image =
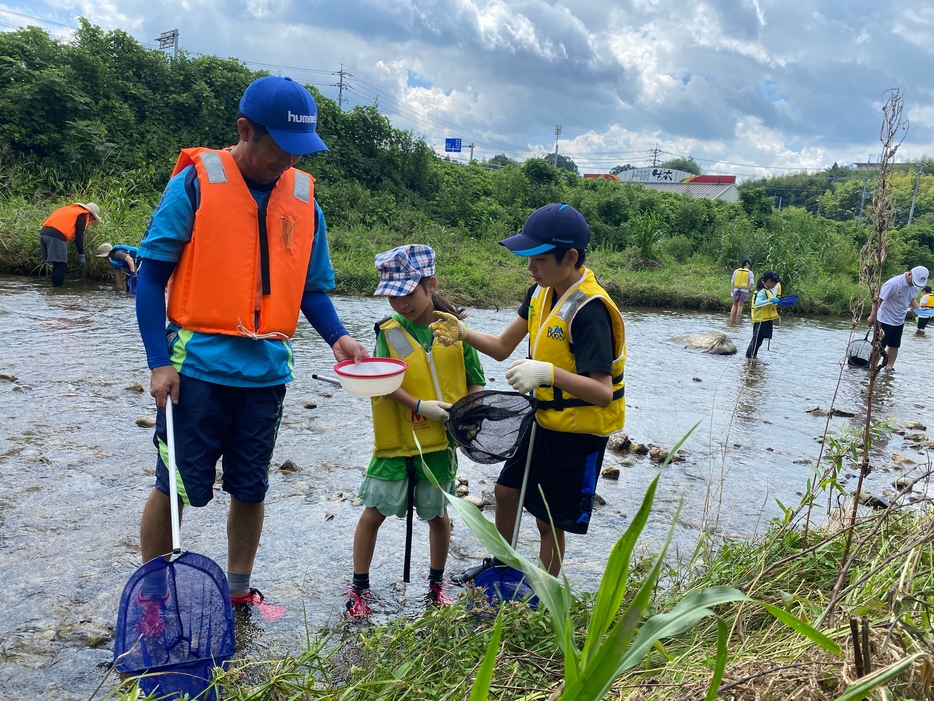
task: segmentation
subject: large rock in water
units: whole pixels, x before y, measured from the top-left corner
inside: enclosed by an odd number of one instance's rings
[[[677,335],[671,338],[672,341],[685,344],[685,346],[695,348],[711,354],[730,355],[737,353],[737,349],[728,335],[720,332],[706,332],[708,333],[698,334],[689,333]]]

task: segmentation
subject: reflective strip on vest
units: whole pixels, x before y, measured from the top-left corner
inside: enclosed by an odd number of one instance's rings
[[[215,184],[228,182],[227,176],[224,167],[223,163],[219,154],[215,152],[208,151],[201,154],[201,160],[210,183]]]
[[[575,316],[582,303],[587,299],[587,295],[579,290],[575,290],[565,301],[557,314],[558,318],[567,323]]]
[[[298,170],[295,175],[295,179],[293,189],[293,196],[297,199],[307,204],[310,202],[311,188],[311,181],[308,175]]]
[[[406,337],[406,333],[399,327],[395,327],[385,331],[387,344],[390,348],[400,359],[404,359],[414,352],[415,348]]]

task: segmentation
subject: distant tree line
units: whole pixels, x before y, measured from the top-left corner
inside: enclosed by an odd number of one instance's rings
[[[731,270],[743,257],[752,257],[757,267],[770,266],[789,279],[841,275],[855,279],[857,253],[865,235],[854,223],[862,187],[861,174],[837,166],[817,175],[797,174],[744,184],[737,204],[655,192],[633,184],[581,178],[573,161],[559,153],[557,169],[552,156],[519,162],[502,155],[466,165],[443,161],[417,133],[396,129],[374,104],[345,110],[310,86],[319,106],[318,130],[331,152],[310,157],[299,164],[316,177],[316,194],[332,227],[386,228],[415,235],[429,226],[447,227],[454,236],[494,240],[516,232],[534,208],[560,200],[580,208],[592,227],[592,245],[611,251],[634,251],[634,260],[687,262],[696,256]],[[176,57],[145,47],[121,30],[106,32],[84,20],[71,41],[59,41],[36,27],[0,33],[0,201],[42,202],[94,187],[122,193],[126,207],[136,202],[152,206],[166,183],[180,148],[197,145],[219,148],[235,143],[237,135],[233,119],[243,89],[259,75],[237,60],[181,53]],[[912,226],[893,236],[889,267],[934,262],[934,176],[924,176]],[[899,225],[905,223],[914,180],[908,171],[896,175],[895,186]],[[661,165],[701,173],[693,159],[674,159]],[[783,205],[779,215],[775,195],[781,188]]]

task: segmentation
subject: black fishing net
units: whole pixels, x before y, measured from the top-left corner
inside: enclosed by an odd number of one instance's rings
[[[489,464],[504,461],[514,455],[521,440],[533,421],[537,402],[532,396],[511,392],[490,390],[471,394],[458,401],[451,409],[446,426],[464,454],[476,463]]]
[[[866,367],[870,366],[873,344],[869,339],[870,329],[864,339],[856,340],[850,343],[847,348],[847,363],[852,366],[861,367]],[[884,365],[887,361],[889,355],[883,350],[879,353],[880,365]]]

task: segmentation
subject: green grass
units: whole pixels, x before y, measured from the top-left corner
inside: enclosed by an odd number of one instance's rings
[[[387,226],[332,228],[328,232],[338,294],[371,295],[379,279],[372,260],[377,253],[404,243],[422,242],[436,249],[440,290],[462,305],[485,307],[512,305],[520,301],[531,283],[523,260],[500,246],[495,238],[476,239],[465,235],[463,230],[415,220],[409,230],[401,232]],[[76,249],[69,245],[71,277],[109,281],[113,273],[107,261],[94,258],[93,251],[99,243],[139,245],[155,204],[135,197],[132,191],[96,190],[92,187],[68,200],[33,203],[20,198],[0,198],[0,274],[48,275],[48,267],[41,261],[38,237],[42,222],[53,209],[73,201],[96,201],[101,207],[105,223],[89,229],[85,236],[88,254],[86,271],[78,271]],[[731,307],[729,272],[716,262],[697,254],[682,262],[663,254],[660,261],[643,260],[636,249],[616,251],[601,248],[588,252],[588,263],[616,302],[622,306],[725,311]],[[783,311],[787,314],[849,315],[849,301],[860,293],[857,283],[841,276],[818,275],[816,279],[787,292],[800,294],[799,306]]]

